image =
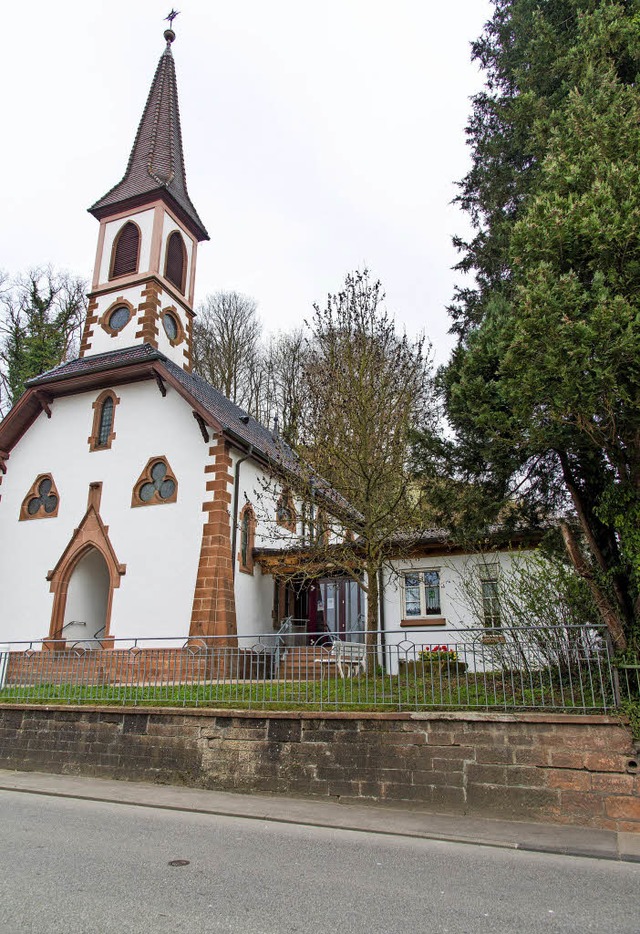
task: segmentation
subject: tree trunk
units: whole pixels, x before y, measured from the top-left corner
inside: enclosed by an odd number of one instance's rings
[[[628,647],[623,625],[596,581],[592,572],[580,551],[578,544],[572,531],[566,522],[561,522],[560,526],[565,546],[577,573],[587,582],[598,610],[610,633],[616,650],[623,651]]]
[[[378,662],[378,638],[377,631],[379,627],[379,599],[378,566],[370,562],[366,566],[367,578],[367,621],[366,644],[368,648],[367,655],[367,671],[372,675]]]
[[[593,509],[588,506],[576,482],[566,453],[558,452],[564,480],[572,499],[583,532],[590,550],[597,564],[610,582],[617,605],[615,610],[599,589],[603,598],[609,607],[609,612],[615,615],[621,628],[633,631],[637,614],[628,590],[628,582],[616,569],[620,564],[620,554],[612,532],[601,523],[593,513]],[[568,552],[573,561],[573,556],[565,538]],[[596,600],[599,609],[602,613],[601,602]],[[580,558],[585,566],[584,558],[580,554]],[[607,619],[603,613],[603,617],[608,626]],[[576,565],[579,574],[583,575]],[[574,546],[578,547],[574,538]]]

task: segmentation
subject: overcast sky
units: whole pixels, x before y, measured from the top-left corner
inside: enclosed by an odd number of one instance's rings
[[[387,306],[411,335],[426,330],[442,363],[451,345],[445,308],[454,288],[452,234],[466,231],[466,218],[450,203],[470,161],[463,130],[469,114],[469,96],[481,87],[483,77],[469,59],[469,46],[491,13],[490,0],[324,0],[321,4],[295,0],[178,0],[174,44],[189,192],[212,238],[199,251],[196,301],[217,289],[234,289],[255,297],[266,329],[289,329],[310,315],[312,304],[339,288],[347,272],[366,264],[387,290]],[[11,274],[45,262],[88,277],[92,271],[98,224],[85,210],[122,177],[157,61],[163,49],[163,19],[171,7],[163,0],[33,0],[3,5],[0,77],[3,94],[3,138],[0,150],[1,194],[0,267]]]

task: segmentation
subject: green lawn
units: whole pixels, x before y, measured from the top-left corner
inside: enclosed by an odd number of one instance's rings
[[[512,673],[489,672],[450,678],[443,674],[427,678],[410,675],[324,679],[320,681],[267,681],[161,685],[88,685],[43,683],[29,686],[7,686],[0,691],[0,702],[17,703],[119,704],[124,705],[224,707],[253,709],[376,710],[470,709],[535,710],[586,712],[610,710],[614,705],[606,686],[580,681],[577,677],[551,678],[548,672]]]

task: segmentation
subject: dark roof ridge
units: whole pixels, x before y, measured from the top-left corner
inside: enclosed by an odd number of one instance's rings
[[[120,350],[110,351],[72,359],[64,362],[53,368],[26,381],[26,388],[36,387],[39,385],[68,378],[80,371],[87,370],[97,372],[125,367],[133,363],[144,362],[156,360],[163,362],[167,360],[165,355],[148,343],[144,343]]]

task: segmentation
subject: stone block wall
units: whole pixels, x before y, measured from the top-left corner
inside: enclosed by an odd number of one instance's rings
[[[615,717],[556,715],[465,713],[394,714],[230,711],[95,708],[4,705],[0,709],[0,768],[34,770],[132,780],[143,780],[245,792],[276,793],[405,804],[438,812],[554,822],[640,832],[640,782],[638,753],[627,725]]]

